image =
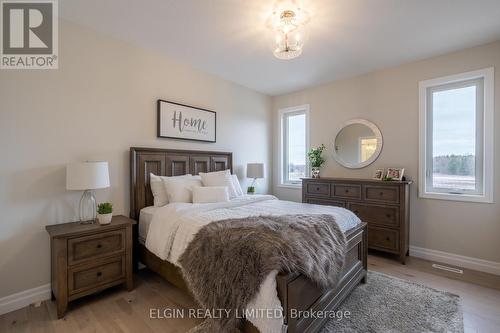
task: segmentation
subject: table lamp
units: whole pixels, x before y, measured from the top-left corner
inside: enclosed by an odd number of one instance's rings
[[[253,180],[252,185],[248,187],[247,192],[249,194],[254,194],[255,192],[255,183],[258,178],[264,178],[264,164],[262,163],[248,163],[247,166],[247,178],[253,178]]]
[[[96,202],[93,189],[106,188],[110,186],[109,177],[108,162],[80,162],[68,164],[66,168],[66,188],[69,190],[82,190],[84,191],[79,204],[79,214],[80,222],[84,224],[90,223],[94,223],[97,211]]]

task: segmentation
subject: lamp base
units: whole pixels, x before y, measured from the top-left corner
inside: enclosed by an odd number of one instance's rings
[[[81,198],[79,206],[79,216],[81,224],[90,224],[94,223],[96,219],[97,209],[94,193],[92,190],[85,190]]]

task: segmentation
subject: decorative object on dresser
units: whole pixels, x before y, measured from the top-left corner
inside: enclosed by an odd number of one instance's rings
[[[247,189],[247,193],[249,194],[253,194],[256,192],[255,185],[256,181],[260,178],[264,178],[264,164],[262,163],[248,163],[247,166],[247,178],[253,178],[252,184]]]
[[[159,99],[157,103],[157,136],[161,138],[170,138],[195,141],[216,142],[216,112],[187,105],[171,102]]]
[[[385,180],[402,180],[403,178],[405,168],[388,168],[387,171],[387,173],[385,177]]]
[[[57,315],[60,319],[66,311],[69,302],[87,295],[95,293],[116,285],[125,284],[129,291],[133,289],[132,260],[133,251],[132,240],[132,227],[136,222],[124,216],[113,216],[111,223],[106,225],[93,224],[69,223],[50,225],[45,227],[50,236],[51,246],[51,283],[52,297],[56,299],[57,305]]]
[[[375,161],[381,153],[383,145],[383,141],[382,134],[378,127],[373,123],[364,119],[352,119],[345,123],[336,134],[334,143],[333,156],[338,163],[347,168],[354,169],[366,167]]]
[[[97,213],[98,211],[97,218],[98,222],[102,225],[111,223],[112,217],[112,204],[107,202],[103,203],[98,204]]]
[[[73,163],[67,165],[66,170],[66,188],[69,190],[83,190],[84,192],[80,200],[79,209],[79,213],[80,223],[94,223],[97,209],[96,202],[93,190],[95,189],[106,188],[110,186],[108,164],[108,162],[87,162]]]
[[[373,178],[375,180],[382,180],[384,177],[384,169],[376,169],[374,173]]]
[[[303,178],[302,183],[302,201],[306,203],[344,207],[352,211],[364,222],[368,223],[368,248],[398,255],[400,260],[404,265],[409,249],[409,214],[410,208],[409,191],[412,181],[396,181],[386,182],[368,179],[328,178]]]
[[[325,159],[321,156],[323,152],[326,148],[324,144],[321,144],[319,147],[315,148],[311,148],[309,152],[308,151],[308,156],[311,168],[311,174],[312,178],[320,178],[320,170],[321,166],[325,163]]]

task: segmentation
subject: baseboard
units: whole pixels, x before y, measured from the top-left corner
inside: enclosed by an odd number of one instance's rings
[[[476,258],[459,255],[415,246],[410,246],[410,256],[412,256],[432,261],[435,261],[477,271],[484,272],[497,275],[500,275],[500,263]]]
[[[47,284],[7,296],[0,298],[0,315],[20,309],[34,303],[46,300],[51,298],[51,284]]]

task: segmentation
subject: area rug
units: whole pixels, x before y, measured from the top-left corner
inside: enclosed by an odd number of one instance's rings
[[[351,312],[349,318],[339,313],[336,319],[330,319],[321,333],[354,332],[389,332],[393,333],[400,332],[438,332],[463,333],[463,319],[459,296],[446,292],[440,291],[418,284],[375,272],[368,272],[368,283],[359,285],[347,299],[342,304],[338,310]]]

